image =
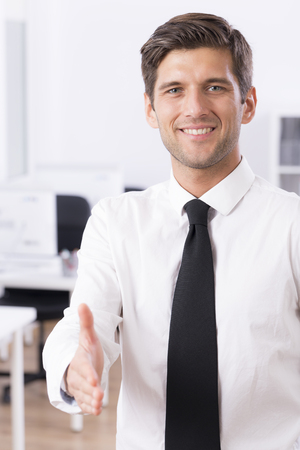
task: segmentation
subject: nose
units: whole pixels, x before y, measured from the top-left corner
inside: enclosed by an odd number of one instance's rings
[[[184,115],[187,117],[191,117],[195,119],[199,118],[203,116],[208,115],[209,111],[208,107],[207,100],[201,91],[197,88],[190,90],[186,93],[184,101]]]

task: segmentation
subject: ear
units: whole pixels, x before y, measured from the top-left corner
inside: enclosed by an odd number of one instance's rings
[[[257,100],[255,87],[252,86],[248,92],[246,98],[243,108],[242,124],[246,124],[250,122],[251,122],[254,117],[256,109]]]
[[[152,107],[151,102],[149,96],[145,93],[144,92],[145,111],[146,119],[148,124],[153,128],[158,128],[158,124],[156,114]]]

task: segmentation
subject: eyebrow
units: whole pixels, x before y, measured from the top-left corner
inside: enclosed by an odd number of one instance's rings
[[[181,85],[183,83],[181,83],[177,81],[172,81],[164,83],[158,87],[159,92],[160,91],[164,90],[168,88],[170,88]]]
[[[227,78],[220,77],[218,78],[210,78],[206,80],[205,79],[205,84],[221,84],[226,85],[231,87],[233,86],[232,82],[227,79]],[[166,89],[178,86],[180,86],[182,83],[178,81],[171,81],[169,82],[168,82],[161,84],[158,88],[159,91],[162,91]]]
[[[206,83],[213,84],[220,83],[218,84],[223,84],[229,86],[233,86],[232,82],[226,78],[219,77],[221,78],[211,78],[206,80]]]

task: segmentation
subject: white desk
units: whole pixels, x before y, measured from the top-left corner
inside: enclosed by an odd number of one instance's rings
[[[50,273],[46,273],[45,269],[34,271],[30,269],[23,271],[4,271],[0,272],[0,287],[15,288],[57,290],[62,290],[69,291],[69,295],[71,296],[75,286],[76,281],[76,277],[70,277],[62,275],[62,269],[60,265],[57,265]],[[82,430],[83,426],[83,415],[71,415],[71,426],[72,431],[78,432]],[[108,387],[105,391],[103,402],[103,406],[107,406],[109,399],[109,392]]]
[[[37,289],[56,290],[64,290],[69,291],[71,295],[75,285],[76,277],[68,277],[61,274],[49,274],[30,271],[18,272],[4,272],[0,272],[0,286],[11,288]]]
[[[25,430],[24,407],[24,386],[23,351],[23,336],[22,329],[31,323],[36,319],[36,311],[34,308],[20,307],[14,307],[0,306],[0,340],[8,335],[13,334],[11,368],[11,395],[12,401],[11,405],[12,411],[12,434],[13,450],[25,450]]]
[[[55,290],[64,290],[69,291],[70,297],[73,291],[76,281],[76,277],[69,277],[65,276],[61,273],[55,271],[49,274],[43,272],[28,270],[23,271],[15,271],[13,272],[7,271],[0,272],[0,286],[8,288],[40,289]],[[71,415],[71,426],[72,431],[78,432],[82,430],[83,426],[83,415]],[[106,403],[109,400],[106,394]]]

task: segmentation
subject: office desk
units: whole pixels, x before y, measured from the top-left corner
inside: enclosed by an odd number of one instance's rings
[[[0,339],[12,334],[13,334],[11,368],[11,393],[12,401],[11,405],[12,411],[12,434],[13,450],[25,450],[25,430],[24,407],[24,385],[23,352],[23,328],[33,322],[36,318],[36,311],[34,308],[20,307],[14,307],[0,306]]]
[[[38,289],[55,290],[65,290],[70,292],[70,296],[72,294],[76,281],[76,277],[68,277],[61,274],[49,274],[30,271],[20,272],[19,271],[13,272],[8,271],[0,272],[0,286],[10,288]]]
[[[76,281],[76,277],[68,277],[63,275],[61,269],[48,274],[42,271],[35,272],[31,270],[19,271],[4,271],[0,272],[0,286],[10,288],[44,289],[51,290],[64,290],[69,291],[70,297],[73,291]],[[71,415],[70,423],[71,430],[77,432],[81,431],[83,427],[83,415]]]

